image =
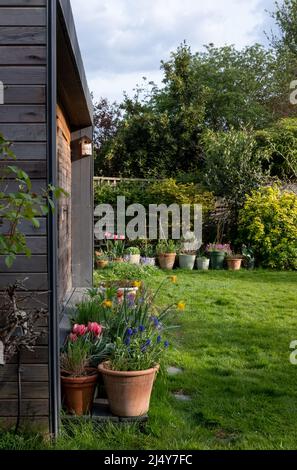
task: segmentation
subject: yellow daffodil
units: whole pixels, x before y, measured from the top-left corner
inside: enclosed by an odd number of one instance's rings
[[[180,311],[184,311],[186,307],[186,305],[184,301],[180,301],[177,305],[177,309]]]
[[[177,282],[177,276],[171,276],[170,279],[173,284],[176,284]]]
[[[138,289],[142,287],[142,282],[140,281],[134,281],[133,283],[133,287],[138,288]]]
[[[112,301],[110,300],[104,300],[102,304],[103,306],[103,307],[107,308],[111,308],[112,306]]]

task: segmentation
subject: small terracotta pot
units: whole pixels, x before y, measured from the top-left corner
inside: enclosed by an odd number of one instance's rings
[[[96,260],[96,265],[98,269],[103,269],[107,267],[109,263],[109,261],[107,260],[98,260],[97,262]]]
[[[115,263],[124,263],[124,259],[122,258],[116,258],[112,261]]]
[[[63,401],[67,409],[70,414],[74,414],[78,416],[82,416],[90,413],[92,409],[93,405],[94,395],[98,379],[98,373],[95,369],[90,375],[82,377],[69,377],[61,374],[61,380]]]
[[[107,362],[99,365],[99,371],[102,373],[108,398],[111,411],[114,415],[121,417],[137,417],[145,415],[149,410],[151,394],[156,375],[159,370],[159,366],[145,371],[122,372],[109,369],[109,363]]]
[[[166,254],[162,254],[158,255],[159,264],[162,270],[163,269],[168,270],[172,270],[174,267],[175,262],[176,258],[176,253],[170,253]]]
[[[241,268],[243,259],[241,258],[227,258],[227,260],[228,270],[237,271],[239,271]]]

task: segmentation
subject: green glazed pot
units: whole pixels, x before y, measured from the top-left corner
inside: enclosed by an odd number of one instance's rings
[[[225,252],[219,251],[214,251],[210,253],[210,258],[211,268],[214,270],[222,270],[224,267],[224,261],[226,256]]]

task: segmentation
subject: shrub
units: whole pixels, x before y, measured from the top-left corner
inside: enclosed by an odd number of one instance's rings
[[[297,196],[291,192],[283,191],[277,186],[265,187],[253,192],[247,198],[244,206],[240,213],[239,222],[239,229],[241,241],[252,245],[255,250],[256,255],[263,267],[279,269],[297,269]]]

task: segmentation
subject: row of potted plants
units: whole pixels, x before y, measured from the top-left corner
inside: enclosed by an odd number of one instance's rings
[[[119,237],[115,235],[108,234],[106,241],[106,250],[96,251],[96,263],[98,268],[105,268],[109,263],[109,261],[118,262],[127,262],[134,265],[139,265],[154,266],[158,263],[161,269],[172,270],[174,267],[178,258],[180,268],[184,269],[193,270],[196,264],[198,270],[218,269],[223,269],[225,261],[229,270],[240,270],[244,259],[248,268],[252,268],[254,264],[253,252],[245,247],[242,254],[233,253],[229,244],[209,244],[206,248],[204,254],[197,254],[197,251],[188,251],[182,248],[182,243],[171,240],[160,240],[155,248],[146,241],[141,248],[134,246],[125,248],[125,241],[123,237]]]
[[[112,413],[121,417],[135,417],[144,415],[148,412],[153,384],[170,342],[165,337],[167,328],[172,328],[172,323],[177,313],[185,310],[185,303],[181,301],[161,309],[156,306],[156,298],[163,285],[155,293],[149,292],[139,280],[128,284],[104,284],[98,289],[90,289],[88,298],[77,306],[77,310],[72,320],[72,328],[61,352],[61,379],[63,403],[69,413],[81,416],[91,413],[95,392],[99,382],[103,380]],[[176,283],[176,277],[172,276],[171,281]]]

